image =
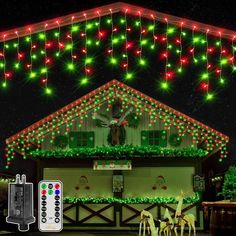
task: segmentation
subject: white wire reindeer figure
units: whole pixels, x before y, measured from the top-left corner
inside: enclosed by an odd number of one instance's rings
[[[175,223],[176,223],[174,227],[174,231],[176,236],[178,236],[177,229],[180,228],[181,230],[181,236],[183,236],[183,233],[185,225],[187,224],[189,228],[189,236],[191,235],[191,229],[193,229],[194,235],[195,236],[196,236],[195,220],[195,216],[192,214],[185,214],[187,215],[182,214],[182,209],[183,199],[185,194],[184,194],[182,190],[180,195],[176,197],[176,199],[178,202],[175,214]]]
[[[157,230],[157,234],[159,231],[159,236],[161,236],[163,231],[165,236],[171,236],[171,233],[174,227],[174,222],[169,212],[168,208],[166,208],[164,216],[164,220],[158,222],[160,222],[159,228],[158,226]]]
[[[142,230],[143,227],[143,232],[142,236],[145,236],[146,232],[146,227],[149,235],[151,231],[151,236],[158,236],[157,231],[156,231],[154,222],[153,217],[151,213],[145,210],[142,210],[140,216],[141,220],[140,218],[139,231],[139,236],[141,236]]]

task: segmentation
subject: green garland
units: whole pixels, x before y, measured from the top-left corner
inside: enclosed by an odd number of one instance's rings
[[[152,157],[202,157],[206,156],[208,152],[205,150],[193,148],[185,148],[171,149],[163,148],[159,146],[138,146],[128,145],[120,146],[104,146],[93,148],[78,148],[74,149],[56,150],[42,150],[32,151],[28,154],[32,157],[41,157],[45,158],[56,157],[69,157],[88,158],[95,157],[119,159],[123,159],[141,157],[151,158]]]
[[[121,198],[109,197],[105,198],[99,197],[84,197],[80,198],[74,197],[64,197],[64,203],[67,204],[92,204],[90,203],[99,204],[109,203],[126,204],[176,204],[177,202],[175,198],[176,197],[158,197],[152,198],[148,197],[128,198]],[[187,197],[183,199],[183,203],[186,204],[191,204],[200,202],[200,197],[199,193],[195,193],[195,196]]]

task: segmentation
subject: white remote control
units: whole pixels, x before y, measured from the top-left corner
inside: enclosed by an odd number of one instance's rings
[[[63,228],[63,185],[61,181],[57,180],[43,180],[39,182],[38,189],[38,229],[42,232],[60,232]]]

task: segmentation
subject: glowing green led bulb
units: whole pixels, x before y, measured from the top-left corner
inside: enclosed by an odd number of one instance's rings
[[[153,30],[155,26],[153,25],[149,25],[148,28],[149,31],[153,31]]]
[[[75,69],[75,65],[72,63],[68,63],[67,65],[67,69],[71,71],[73,71]]]
[[[142,58],[139,60],[139,65],[144,66],[146,65],[146,60]]]
[[[169,88],[169,85],[167,81],[162,81],[160,84],[161,89],[166,90],[170,89]]]
[[[89,23],[86,25],[86,29],[92,29],[93,28],[93,24],[91,23]]]
[[[36,77],[36,73],[32,71],[29,75],[30,80],[31,79],[34,79]]]
[[[87,84],[88,84],[88,78],[86,77],[84,77],[80,79],[80,85],[83,86]]]
[[[125,79],[128,80],[132,79],[133,77],[133,73],[127,72],[129,73],[126,73]]]
[[[35,59],[33,60],[37,59],[37,55],[35,54],[33,54],[32,57],[32,59]]]
[[[87,45],[92,45],[92,40],[88,39],[86,42]]]
[[[112,42],[113,44],[117,44],[119,41],[119,39],[117,38],[113,38]]]
[[[73,25],[71,29],[72,32],[75,32],[79,31],[79,25]]]
[[[114,65],[117,64],[117,59],[113,57],[110,58],[110,63]]]
[[[219,81],[221,85],[224,85],[225,84],[225,80],[222,78],[221,77]]]
[[[71,50],[73,46],[71,45],[73,44],[66,44],[65,49],[66,50]]]
[[[44,89],[44,92],[45,94],[50,96],[50,94],[51,96],[53,92],[51,88],[47,87]]]
[[[27,36],[25,39],[26,42],[30,42],[31,41],[31,37]]]
[[[182,68],[180,68],[182,67],[178,68],[177,72],[178,70],[178,73],[182,73]]]
[[[167,34],[173,34],[175,32],[175,28],[171,27],[169,29],[168,27]]]
[[[1,87],[4,89],[8,88],[7,87],[7,83],[8,82],[4,81],[1,83]]]
[[[194,43],[199,43],[200,41],[200,37],[194,37],[193,40]]]
[[[41,72],[41,74],[47,73],[47,68],[42,68],[40,72]]]
[[[204,73],[201,75],[201,79],[204,80],[209,78],[209,74],[208,73]]]
[[[93,62],[93,58],[89,57],[87,59],[86,57],[85,64],[91,64]]]
[[[223,58],[220,62],[221,65],[226,65],[228,62],[229,61],[225,58]]]
[[[155,48],[155,44],[152,44],[150,47],[150,49],[154,50]]]
[[[44,40],[46,36],[45,35],[44,33],[40,33],[38,36],[40,40]]]
[[[205,96],[206,101],[210,101],[214,99],[214,95],[211,93],[207,93],[206,98]]]
[[[125,21],[122,17],[122,19],[120,19],[120,23],[123,24],[125,23]]]
[[[145,45],[149,42],[148,41],[147,39],[143,39],[142,41],[141,39],[141,45]]]
[[[20,67],[20,63],[19,62],[14,64],[14,67],[17,71]]]

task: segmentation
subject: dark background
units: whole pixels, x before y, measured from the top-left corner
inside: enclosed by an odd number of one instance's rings
[[[219,172],[226,170],[228,165],[236,163],[235,159],[236,149],[235,141],[236,139],[236,115],[235,109],[236,95],[235,91],[236,85],[236,78],[230,78],[230,86],[220,93],[214,103],[204,104],[198,95],[192,92],[192,83],[183,83],[181,88],[175,90],[170,94],[154,93],[152,85],[147,82],[140,85],[140,90],[175,109],[180,111],[229,136],[230,137],[229,150],[229,158],[222,163],[219,163],[217,157],[212,163]],[[3,171],[3,164],[4,154],[3,152],[5,139],[42,118],[80,97],[82,94],[75,90],[72,92],[67,92],[66,87],[62,89],[52,98],[46,98],[41,95],[35,87],[28,86],[18,83],[18,87],[0,94],[0,171]],[[38,1],[22,0],[0,0],[0,32],[13,28],[18,27],[77,12],[111,3],[116,1],[96,1],[88,0],[84,1],[68,0],[42,0]],[[155,1],[148,0],[144,1],[126,1],[129,3],[165,13],[233,30],[236,28],[236,16],[235,12],[236,2],[224,0],[213,1],[201,0],[193,0],[189,1],[183,0],[153,0]],[[84,94],[99,86],[93,83],[93,86],[84,90]]]

